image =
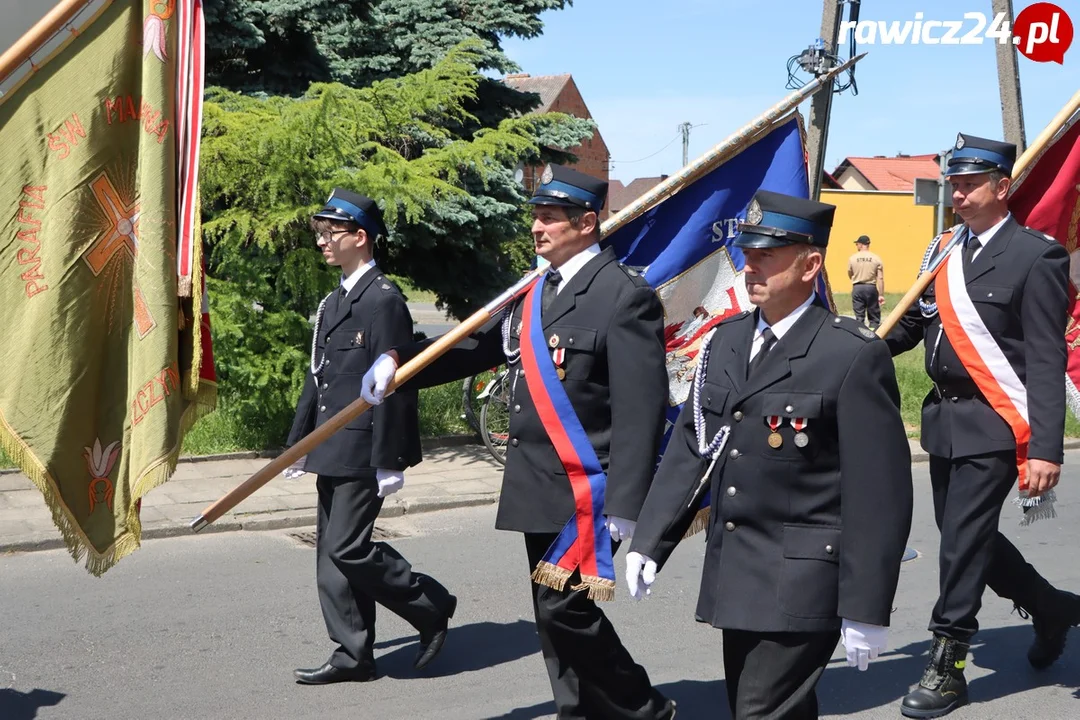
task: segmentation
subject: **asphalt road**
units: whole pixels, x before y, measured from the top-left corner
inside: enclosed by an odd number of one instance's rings
[[[291,669],[321,664],[330,652],[315,593],[313,550],[290,532],[229,533],[151,541],[100,580],[89,576],[62,551],[0,556],[0,716],[3,720],[229,718],[329,719],[346,718],[470,720],[493,718],[521,720],[550,717],[554,711],[531,619],[524,551],[519,536],[492,530],[494,508],[483,507],[388,520],[380,525],[418,568],[436,575],[461,598],[444,653],[421,675],[411,669],[417,634],[389,612],[380,616],[377,655],[381,678],[375,683],[314,687],[294,685]],[[701,561],[701,540],[684,541],[645,602],[629,602],[622,587],[607,611],[632,652],[660,688],[679,702],[679,720],[727,717],[719,632],[692,621]],[[897,701],[922,673],[928,641],[925,627],[936,592],[936,536],[927,489],[926,465],[918,465],[916,511],[910,544],[922,554],[904,565],[887,655],[863,674],[846,667],[838,650],[818,689],[826,717],[898,718]],[[1030,670],[1024,657],[1032,630],[1004,601],[988,595],[968,674],[974,704],[949,716],[958,720],[996,718],[1049,720],[1080,717],[1080,637],[1074,637],[1061,662],[1042,674]],[[1068,488],[1080,482],[1080,451],[1069,454],[1058,519],[1019,529],[1016,512],[1007,507],[1002,526],[1037,567],[1061,586],[1080,590],[1080,503]]]

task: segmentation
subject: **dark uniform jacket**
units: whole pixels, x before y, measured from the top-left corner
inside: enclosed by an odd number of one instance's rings
[[[748,381],[747,370],[757,314],[744,313],[719,325],[713,338],[701,398],[709,441],[724,424],[731,427],[730,437],[708,480],[712,500],[697,617],[717,627],[758,632],[825,632],[839,629],[840,618],[887,626],[910,525],[913,497],[909,448],[899,409],[899,391],[887,346],[850,319],[837,317],[818,304],[811,305],[772,349]],[[698,454],[692,396],[684,406],[639,519],[631,548],[663,564],[687,528],[698,506],[696,491],[709,463]],[[782,445],[775,449],[768,444],[767,416],[780,416]],[[796,446],[791,418],[807,418],[805,448]]]
[[[340,288],[328,297],[316,340],[316,367],[324,355],[328,362],[318,378],[308,372],[288,442],[290,447],[359,397],[364,374],[379,355],[412,339],[413,323],[402,293],[375,266],[364,273],[346,297]],[[403,470],[421,461],[417,395],[414,389],[396,392],[378,407],[367,410],[307,455],[305,467],[307,472],[336,477],[374,477],[374,469]]]
[[[543,352],[565,349],[563,386],[607,475],[605,514],[636,520],[653,475],[667,404],[667,379],[664,362],[663,309],[653,289],[634,271],[619,264],[612,249],[605,249],[574,274],[543,316],[544,337],[550,340]],[[496,527],[523,532],[558,533],[574,514],[574,501],[569,480],[534,406],[519,359],[511,364],[510,437]],[[505,362],[501,315],[427,368],[405,387],[427,387],[470,376]],[[518,350],[522,302],[513,305],[509,344],[511,355]],[[432,341],[396,348],[403,365]]]
[[[1027,390],[1031,438],[1028,456],[1059,463],[1063,460],[1066,348],[1064,339],[1069,303],[1069,258],[1065,248],[1049,237],[1022,226],[1011,216],[965,270],[967,290],[980,316]],[[926,372],[936,385],[923,401],[921,446],[929,453],[946,458],[959,458],[1015,450],[1016,444],[1010,427],[983,398],[942,331],[939,315],[926,319],[916,303],[886,338],[893,356],[925,343]],[[933,283],[924,299],[934,301]],[[939,332],[942,336],[935,352]]]

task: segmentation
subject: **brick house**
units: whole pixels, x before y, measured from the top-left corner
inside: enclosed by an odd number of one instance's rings
[[[937,179],[940,174],[938,155],[934,154],[918,155],[905,155],[901,154],[894,157],[877,156],[873,157],[847,157],[839,164],[832,174],[841,188],[847,190],[913,192],[914,180],[924,178]]]
[[[541,104],[534,109],[534,113],[559,112],[585,119],[593,119],[577,86],[570,74],[534,77],[526,73],[509,75],[504,78],[504,83],[518,91],[538,94]],[[579,158],[574,168],[600,180],[609,181],[609,152],[598,128],[591,137],[569,151]],[[524,169],[524,182],[527,192],[531,193],[542,171],[542,166]],[[602,221],[609,217],[611,205],[609,192],[609,200],[600,216]]]

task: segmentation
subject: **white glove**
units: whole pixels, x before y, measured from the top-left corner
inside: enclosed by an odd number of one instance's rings
[[[295,479],[301,477],[306,471],[305,469],[306,455],[305,455],[281,472],[286,479]]]
[[[397,364],[391,356],[384,353],[379,356],[363,377],[361,395],[364,400],[372,405],[379,405],[384,399],[387,388],[395,376]]]
[[[612,540],[619,542],[628,541],[632,538],[636,525],[635,521],[630,520],[614,516],[605,516],[605,525],[609,532]]]
[[[879,654],[887,649],[887,636],[888,628],[880,626],[861,623],[842,619],[841,640],[846,650],[848,666],[857,666],[860,671],[866,671],[869,661],[877,658]]]
[[[651,593],[651,586],[655,580],[657,569],[657,563],[646,556],[636,552],[629,552],[626,557],[626,569],[625,576],[631,597],[636,600]]]
[[[403,471],[376,469],[376,478],[378,485],[378,497],[384,498],[398,491],[403,487],[405,480]]]

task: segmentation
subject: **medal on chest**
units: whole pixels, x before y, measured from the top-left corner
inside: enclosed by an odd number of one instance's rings
[[[765,419],[771,431],[767,439],[768,445],[774,449],[778,449],[782,447],[783,443],[783,439],[781,435],[778,431],[782,423],[782,418],[778,415],[771,415]]]
[[[565,348],[555,348],[553,351],[552,356],[556,369],[556,373],[559,380],[564,380],[566,375],[565,370],[563,366],[565,362]]]
[[[795,432],[793,441],[797,448],[806,448],[809,442],[809,437],[805,430],[808,420],[807,418],[792,418],[791,425]]]

